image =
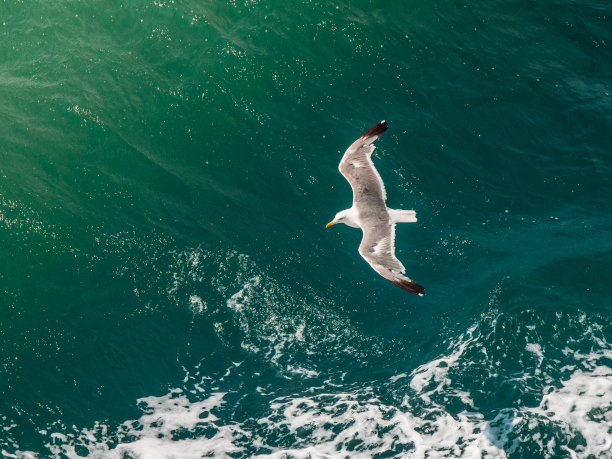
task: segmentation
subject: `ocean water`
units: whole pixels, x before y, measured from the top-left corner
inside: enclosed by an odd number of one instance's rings
[[[3,0],[0,6],[0,449],[3,457],[184,458],[209,457],[612,458],[612,94],[612,7],[609,1],[350,1],[326,2],[143,0],[97,2]],[[361,231],[341,225],[325,230],[325,224],[351,203],[351,189],[336,168],[345,149],[364,130],[384,118],[390,123],[372,158],[387,187],[389,207],[417,210],[418,223],[397,226],[396,250],[410,277],[426,287],[424,298],[408,294],[376,274],[357,252]]]

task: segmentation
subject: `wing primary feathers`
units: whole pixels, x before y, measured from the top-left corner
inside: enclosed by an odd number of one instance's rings
[[[424,296],[425,291],[424,287],[417,283],[413,281],[406,279],[400,278],[396,278],[391,280],[392,283],[401,288],[409,292],[420,296]]]
[[[376,137],[377,138],[383,133],[387,130],[388,126],[386,120],[384,120],[371,127],[363,133],[361,137],[364,138]]]

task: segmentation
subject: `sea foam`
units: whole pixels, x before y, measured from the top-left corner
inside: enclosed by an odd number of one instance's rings
[[[525,457],[531,454],[567,454],[573,457],[609,457],[611,446],[608,430],[612,420],[612,370],[605,364],[612,356],[612,351],[597,323],[559,312],[549,321],[532,311],[525,311],[520,319],[492,308],[459,336],[448,338],[438,355],[415,367],[390,376],[345,384],[345,373],[322,375],[313,360],[324,358],[325,351],[367,347],[349,321],[327,309],[325,300],[304,300],[261,272],[248,257],[237,254],[221,257],[198,251],[176,255],[166,292],[194,314],[194,320],[204,314],[230,315],[240,333],[240,345],[245,357],[254,356],[276,369],[282,379],[296,381],[277,391],[239,360],[217,375],[207,374],[203,365],[185,369],[185,380],[163,395],[150,395],[134,401],[141,411],[140,417],[115,424],[102,420],[89,427],[67,426],[59,421],[38,431],[52,455],[101,457],[192,458],[205,456],[228,457],[391,457],[505,457],[509,454]],[[249,393],[244,387],[250,382],[262,408],[254,418],[238,413],[232,403]],[[557,334],[570,328],[575,337],[564,342],[564,348],[543,346],[538,336],[547,325]],[[222,307],[209,305],[193,288],[202,282],[219,283],[219,294],[226,301]],[[511,386],[518,395],[486,406],[491,392]],[[211,259],[225,263],[211,279],[203,270]],[[238,269],[238,282],[232,290],[218,279]],[[218,330],[221,345],[228,342],[227,321]],[[583,339],[596,346],[591,353],[581,352]],[[36,453],[17,449],[14,457],[37,457]],[[504,372],[504,368],[519,368],[519,373]]]
[[[115,430],[100,423],[92,428],[69,433],[45,432],[50,452],[76,458],[86,450],[90,457],[169,457],[196,458],[204,455],[250,457],[331,457],[338,456],[365,457],[402,456],[414,458],[437,457],[505,457],[509,454],[524,454],[525,445],[531,445],[531,450],[556,454],[560,451],[573,457],[609,457],[612,445],[608,432],[612,419],[612,369],[598,363],[611,356],[609,348],[579,357],[584,368],[574,370],[561,384],[544,387],[537,407],[512,407],[500,409],[492,415],[479,412],[471,393],[458,383],[453,373],[465,363],[464,358],[473,348],[481,345],[482,333],[475,324],[455,342],[450,343],[447,353],[420,366],[409,373],[399,374],[377,384],[348,386],[328,385],[313,387],[306,393],[278,395],[262,390],[257,392],[269,397],[267,413],[257,419],[236,422],[220,415],[228,408],[226,400],[231,393],[215,391],[207,376],[189,393],[179,387],[160,397],[150,396],[136,401],[143,413],[139,419],[125,421]],[[240,371],[242,366],[234,364],[226,374]],[[528,346],[527,352],[534,353],[538,347]]]

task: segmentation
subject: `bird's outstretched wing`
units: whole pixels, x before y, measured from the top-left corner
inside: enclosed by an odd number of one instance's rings
[[[404,275],[405,269],[401,262],[396,258],[394,242],[395,238],[395,224],[390,224],[387,222],[381,222],[378,224],[362,227],[363,234],[363,238],[359,248],[359,253],[372,267],[376,271],[382,276],[401,288],[407,291],[420,296],[424,296],[424,287]]]
[[[386,194],[383,182],[371,159],[371,155],[375,148],[373,142],[381,136],[387,129],[387,122],[383,120],[365,131],[345,152],[339,166],[339,170],[343,176],[347,179],[353,191],[353,204],[360,210],[361,205],[376,204],[377,207],[385,207]]]

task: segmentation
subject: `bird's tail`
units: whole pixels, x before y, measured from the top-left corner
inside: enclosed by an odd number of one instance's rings
[[[416,213],[414,210],[389,209],[389,214],[391,219],[393,223],[410,222],[417,222]]]

